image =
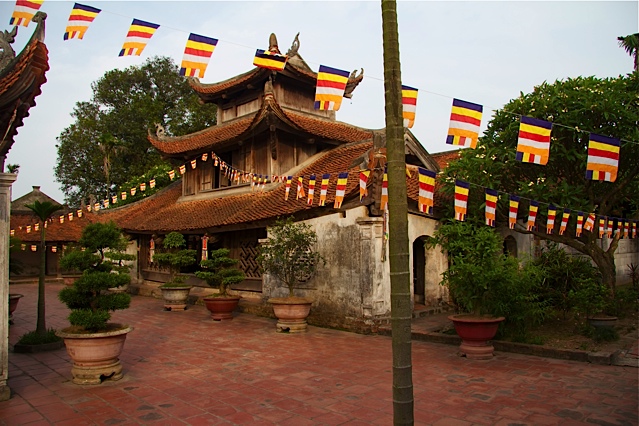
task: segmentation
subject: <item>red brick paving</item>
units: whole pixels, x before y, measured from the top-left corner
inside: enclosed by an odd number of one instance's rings
[[[113,321],[131,324],[135,329],[128,337],[122,357],[125,375],[122,380],[95,386],[78,386],[71,382],[71,364],[65,349],[39,354],[9,354],[9,383],[13,398],[0,404],[0,425],[133,425],[138,424],[179,425],[392,425],[392,383],[391,338],[383,336],[367,336],[310,326],[305,335],[284,335],[275,332],[275,320],[238,313],[231,322],[214,322],[203,306],[191,306],[186,312],[165,312],[161,300],[135,296],[130,309],[114,313]],[[567,425],[638,425],[638,369],[630,367],[597,365],[499,352],[490,361],[473,361],[458,357],[454,346],[415,341],[413,345],[413,374],[415,405],[415,425]],[[10,328],[10,344],[14,344],[22,334],[35,328],[36,286],[30,283],[11,286],[11,292],[24,294],[14,315],[14,324]],[[61,285],[47,284],[47,325],[56,328],[65,328],[67,311],[56,299]]]

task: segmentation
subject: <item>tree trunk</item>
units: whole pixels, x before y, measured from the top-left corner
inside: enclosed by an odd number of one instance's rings
[[[45,231],[44,222],[40,222],[41,234],[41,238],[39,250],[40,250],[40,266],[38,286],[37,318],[36,333],[41,335],[45,334],[47,330],[45,316],[45,280],[46,258],[46,254]]]
[[[609,250],[605,251],[597,246],[593,246],[595,247],[591,252],[591,257],[597,266],[602,276],[602,280],[603,284],[610,288],[613,296],[614,297],[616,293],[616,268],[614,258],[614,251]]]
[[[414,407],[411,352],[412,348],[411,335],[411,293],[410,284],[407,206],[406,171],[402,108],[401,79],[396,4],[396,0],[381,0],[382,10],[384,63],[385,109],[389,204],[389,256],[391,277],[391,310],[393,365],[393,420],[395,425],[412,425],[414,421]]]

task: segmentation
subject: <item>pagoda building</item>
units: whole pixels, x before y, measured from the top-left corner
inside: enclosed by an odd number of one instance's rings
[[[219,83],[203,84],[196,78],[189,78],[190,85],[203,102],[217,105],[217,124],[208,128],[185,136],[166,136],[161,126],[148,136],[152,146],[176,166],[176,181],[157,193],[138,202],[103,212],[137,240],[139,245],[138,284],[140,294],[158,293],[157,287],[170,278],[168,274],[152,262],[152,252],[163,236],[172,231],[184,233],[189,247],[202,253],[204,240],[207,249],[228,248],[246,275],[245,282],[232,286],[243,297],[239,307],[245,311],[266,313],[269,308],[265,302],[269,297],[286,295],[268,275],[263,276],[256,262],[260,240],[267,238],[267,227],[277,219],[291,216],[311,226],[318,234],[318,249],[327,262],[314,277],[298,289],[299,295],[313,300],[309,324],[357,329],[370,329],[390,316],[390,274],[387,253],[386,216],[380,205],[385,158],[385,130],[365,129],[335,120],[335,112],[314,109],[317,77],[299,54],[299,40],[297,36],[288,52],[285,67],[280,70],[257,68]],[[417,210],[418,184],[417,166],[437,172],[440,166],[406,128],[406,162],[413,171],[407,180],[409,199],[409,237],[417,255],[413,262],[415,302],[420,305],[435,305],[445,296],[439,282],[446,258],[437,250],[426,253],[422,241],[435,230],[436,219]],[[350,98],[363,77],[363,70],[350,74],[344,96]],[[197,296],[211,292],[204,283],[193,277],[188,281],[195,285],[190,295]],[[366,194],[360,194],[360,169],[371,172],[365,187]],[[339,174],[347,177],[343,198],[335,192]],[[269,52],[280,54],[275,36],[271,34]],[[321,195],[322,178],[328,178],[326,195]],[[309,200],[309,185],[314,182],[314,197]]]

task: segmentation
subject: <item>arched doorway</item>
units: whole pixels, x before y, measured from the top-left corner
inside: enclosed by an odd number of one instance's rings
[[[510,235],[505,237],[503,244],[503,253],[506,255],[517,258],[518,257],[517,242],[515,238]]]
[[[425,237],[418,237],[413,243],[412,251],[413,257],[413,284],[414,304],[424,305],[425,301],[425,279],[426,251],[424,247]]]

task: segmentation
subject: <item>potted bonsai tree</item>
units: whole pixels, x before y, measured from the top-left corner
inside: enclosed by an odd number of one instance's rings
[[[279,319],[276,326],[277,332],[307,332],[307,318],[310,312],[312,301],[295,295],[294,290],[302,283],[308,281],[317,270],[320,264],[325,262],[322,256],[314,249],[317,242],[317,234],[309,225],[301,223],[295,223],[292,217],[285,219],[278,219],[273,226],[268,228],[269,238],[261,244],[260,253],[257,259],[263,271],[275,278],[277,282],[284,285],[288,290],[288,295],[284,297],[275,297],[268,300],[273,307],[275,316]]]
[[[238,305],[240,297],[229,294],[228,291],[231,285],[242,282],[245,278],[245,274],[240,270],[235,267],[238,261],[229,257],[230,250],[223,248],[209,252],[209,258],[201,261],[200,266],[203,270],[194,272],[197,277],[207,282],[208,286],[220,288],[218,293],[203,298],[207,308],[211,313],[212,319],[217,321],[233,319],[232,313]]]
[[[74,384],[100,384],[105,377],[116,381],[122,378],[122,368],[119,359],[127,334],[133,329],[129,325],[108,323],[111,316],[110,312],[128,308],[131,299],[128,293],[112,293],[107,289],[124,285],[130,281],[127,267],[110,260],[110,254],[118,253],[117,258],[126,248],[127,243],[118,227],[112,223],[94,223],[85,227],[79,242],[80,247],[67,252],[60,260],[60,265],[64,268],[82,271],[82,275],[72,286],[63,288],[59,294],[59,299],[68,306],[71,312],[68,318],[71,326],[56,333],[63,338],[68,352],[73,361],[72,375]],[[128,255],[127,260],[134,260],[134,255]]]
[[[185,283],[186,276],[181,273],[181,269],[195,264],[197,260],[196,255],[196,251],[191,249],[186,249],[186,242],[184,236],[178,232],[171,232],[164,237],[162,244],[165,251],[154,254],[153,260],[161,266],[169,268],[170,274],[170,280],[160,287],[164,301],[164,306],[165,310],[174,311],[182,311],[186,309],[189,293],[192,286]]]
[[[495,306],[499,301],[499,289],[518,276],[518,261],[502,254],[502,244],[499,236],[492,228],[485,226],[474,226],[470,223],[452,220],[441,225],[426,244],[430,247],[440,246],[443,252],[448,252],[449,266],[440,284],[447,286],[450,296],[459,309],[464,312],[449,317],[462,341],[459,352],[469,358],[484,359],[493,357],[494,347],[488,342],[496,335],[499,325],[505,318],[501,316],[495,316]]]

